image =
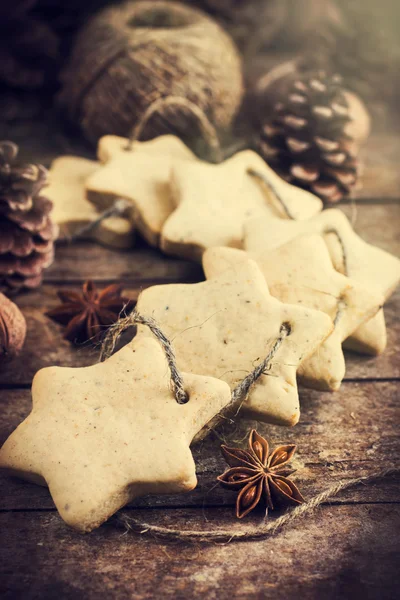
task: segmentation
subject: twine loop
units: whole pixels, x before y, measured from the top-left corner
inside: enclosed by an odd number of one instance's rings
[[[163,115],[168,107],[175,106],[179,106],[185,108],[196,117],[200,125],[202,133],[213,152],[215,162],[220,163],[223,159],[223,155],[218,135],[216,129],[206,115],[204,111],[191,101],[184,97],[176,96],[167,96],[159,98],[150,104],[145,111],[134,128],[125,149],[132,150],[133,144],[139,140],[147,123],[154,114],[158,113]]]
[[[247,171],[248,174],[262,181],[262,183],[266,185],[273,193],[283,209],[288,219],[297,220],[293,214],[273,183],[271,183],[267,176],[259,171],[251,167]]]
[[[165,354],[170,371],[172,388],[176,400],[178,404],[185,404],[189,399],[188,395],[184,388],[183,379],[177,365],[175,354],[172,345],[170,341],[159,327],[153,318],[140,315],[135,309],[127,317],[121,318],[108,330],[102,345],[100,360],[102,361],[111,356],[115,348],[116,343],[123,331],[132,326],[138,324],[147,326],[162,346]]]
[[[343,260],[343,274],[348,277],[349,275],[347,256],[347,255],[344,242],[339,232],[336,228],[332,228],[326,227],[323,232],[322,231],[323,235],[327,235],[331,233],[335,235],[337,235],[336,236],[341,247],[342,254]]]
[[[134,325],[138,324],[147,326],[160,343],[164,351],[170,371],[171,377],[171,383],[175,398],[178,404],[183,404],[189,401],[189,397],[184,388],[183,378],[177,364],[175,353],[171,342],[164,333],[153,318],[144,316],[133,310],[128,316],[121,318],[113,325],[108,330],[103,340],[100,357],[100,362],[108,358],[113,354],[116,344],[123,331]],[[285,338],[290,335],[291,328],[289,323],[283,323],[280,328],[279,334],[266,358],[245,377],[236,387],[232,392],[231,399],[221,412],[221,416],[233,406],[236,406],[239,401],[243,401],[247,396],[251,387],[267,369],[271,361],[279,349]]]

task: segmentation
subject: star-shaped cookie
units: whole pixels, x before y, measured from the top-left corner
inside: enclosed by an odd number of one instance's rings
[[[184,159],[188,157],[188,149],[190,154],[190,158],[195,157],[184,143],[177,136],[171,135],[163,135],[153,139],[145,141],[138,141],[130,142],[128,138],[112,135],[105,135],[98,140],[97,151],[97,158],[103,164],[107,163],[111,160],[122,154],[142,154],[147,153],[151,156],[157,155],[165,156],[171,153],[176,158]]]
[[[298,222],[286,220],[272,219],[249,220],[245,225],[246,247],[249,252],[263,252],[282,245],[300,234],[313,233],[323,235],[335,268],[339,272],[381,294],[386,302],[400,281],[400,260],[385,251],[366,242],[356,234],[344,213],[337,209],[329,209],[307,221]],[[345,346],[364,353],[375,355],[383,352],[386,346],[386,330],[383,312],[381,309],[377,314],[357,329],[345,342]]]
[[[165,135],[148,142],[135,142],[130,150],[126,150],[128,139],[107,136],[100,140],[98,154],[101,161],[105,161],[104,165],[93,174],[86,182],[87,195],[90,201],[102,209],[107,208],[119,196],[132,202],[132,218],[137,228],[151,245],[158,246],[159,236],[164,222],[174,209],[175,205],[170,190],[170,173],[173,160],[178,159],[184,163],[194,161],[196,157],[178,137],[171,135]]]
[[[61,517],[70,525],[83,532],[92,531],[123,506],[135,498],[150,493],[163,494],[189,491],[196,486],[195,465],[189,446],[196,433],[230,401],[230,390],[226,383],[212,378],[182,373],[189,400],[186,404],[178,404],[170,390],[169,372],[163,351],[155,339],[140,339],[125,347],[105,362],[84,368],[68,368],[52,367],[41,370],[34,379],[32,388],[33,406],[31,413],[6,441],[0,452],[0,467],[13,474],[48,487]]]
[[[249,252],[228,248],[214,249],[214,259],[210,275],[214,278],[229,268],[233,268],[250,257],[256,261],[266,280],[271,294],[282,302],[320,310],[330,316],[335,325],[334,329],[312,356],[302,362],[298,369],[298,374],[306,385],[318,389],[337,391],[345,374],[345,361],[342,349],[342,342],[361,324],[377,312],[383,299],[379,294],[337,272],[334,268],[327,248],[322,237],[318,235],[306,235],[298,237],[278,248],[262,252]]]
[[[200,261],[205,248],[217,246],[242,247],[243,227],[244,221],[253,216],[275,216],[287,218],[284,205],[296,219],[307,219],[321,210],[322,204],[317,197],[284,181],[253,151],[247,150],[237,154],[218,165],[201,162],[174,162],[171,181],[172,191],[178,206],[165,223],[162,231],[161,246],[165,252]],[[253,176],[252,172],[256,172],[270,182],[269,187],[258,177]]]
[[[99,214],[95,207],[86,199],[85,181],[99,169],[99,163],[76,156],[63,156],[52,162],[49,174],[49,184],[44,193],[53,203],[52,219],[59,225],[61,236],[68,237],[76,233],[82,228],[98,218]],[[101,221],[98,226],[87,232],[86,237],[116,248],[131,248],[134,242],[134,226],[128,218],[114,216]]]
[[[173,342],[178,362],[183,369],[195,373],[209,375],[226,381],[233,390],[267,355],[278,337],[282,323],[289,323],[290,335],[284,339],[267,373],[261,376],[251,389],[248,397],[243,406],[243,414],[262,421],[286,425],[295,425],[299,418],[299,405],[296,381],[296,371],[300,363],[313,353],[334,328],[331,319],[324,313],[300,306],[283,304],[270,295],[262,272],[254,261],[248,260],[239,265],[226,270],[219,276],[197,284],[174,284],[150,287],[142,292],[138,300],[138,311],[154,318],[165,333]],[[217,251],[210,249],[204,253],[203,264],[207,277],[212,271],[214,262],[219,260]],[[147,329],[139,325],[137,336],[141,337],[150,335]]]

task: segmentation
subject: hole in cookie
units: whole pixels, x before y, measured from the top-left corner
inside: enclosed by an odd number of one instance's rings
[[[179,402],[179,404],[183,405],[189,402],[190,398],[189,393],[185,391],[185,395],[183,399],[182,397]]]
[[[280,329],[280,333],[286,333],[286,336],[288,336],[291,334],[292,328],[290,323],[288,322],[283,322]]]

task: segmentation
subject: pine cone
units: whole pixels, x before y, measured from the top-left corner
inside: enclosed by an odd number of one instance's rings
[[[270,118],[262,125],[259,142],[259,150],[265,160],[287,180],[318,195],[326,202],[338,202],[344,196],[349,194],[357,179],[358,164],[356,156],[355,145],[346,130],[350,120],[348,103],[338,76],[328,76],[322,72],[311,75],[295,75],[288,87],[275,102]]]
[[[23,287],[32,288],[38,286],[42,280],[42,271],[52,263],[54,256],[54,241],[58,232],[50,217],[52,202],[39,194],[46,182],[47,171],[40,165],[15,165],[15,161],[19,148],[11,142],[1,142],[0,147],[0,290],[5,291]]]

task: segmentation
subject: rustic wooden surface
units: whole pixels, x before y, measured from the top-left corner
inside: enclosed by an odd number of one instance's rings
[[[45,599],[150,598],[270,598],[285,600],[294,596],[309,599],[389,599],[398,597],[399,579],[400,478],[391,476],[369,484],[350,488],[269,540],[239,544],[209,545],[165,542],[147,534],[126,533],[113,522],[86,536],[73,532],[61,520],[46,489],[0,475],[0,592],[3,598]],[[399,292],[385,306],[390,345],[381,357],[373,358],[347,353],[347,377],[339,392],[332,394],[301,389],[302,418],[294,429],[260,426],[273,445],[290,441],[298,444],[294,478],[308,499],[337,481],[371,474],[395,463],[399,453],[398,422],[398,398],[400,327],[398,320]],[[195,282],[202,279],[201,269],[194,264],[167,257],[143,245],[128,252],[118,252],[85,242],[58,247],[55,264],[48,270],[43,288],[17,297],[28,323],[27,343],[19,359],[0,366],[0,444],[30,411],[30,383],[37,369],[51,365],[82,366],[98,361],[98,349],[74,348],[62,339],[60,328],[44,316],[45,311],[57,303],[56,288],[63,287],[78,288],[88,276],[103,285],[116,280],[125,282],[127,294],[135,298],[143,288],[164,282]],[[220,439],[214,434],[194,449],[199,481],[198,488],[188,495],[143,498],[123,512],[142,516],[145,521],[160,525],[196,529],[229,528],[233,530],[257,526],[264,516],[259,513],[238,524],[233,517],[234,500],[231,493],[214,486],[215,478],[225,467],[219,452]],[[400,143],[394,134],[374,135],[364,153],[368,170],[364,188],[355,201],[342,207],[353,220],[355,229],[367,240],[399,255],[400,187],[398,161]],[[49,162],[56,154],[75,151],[90,156],[90,149],[71,144],[63,133],[55,133],[51,123],[40,129],[37,123],[3,132],[1,136],[24,142],[25,157]],[[219,433],[225,439],[242,439],[252,423],[242,422]]]

